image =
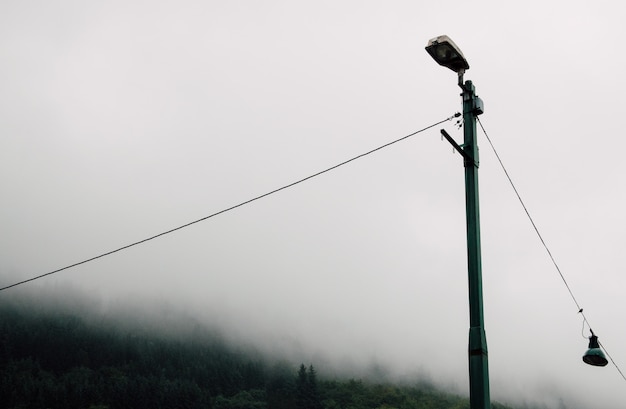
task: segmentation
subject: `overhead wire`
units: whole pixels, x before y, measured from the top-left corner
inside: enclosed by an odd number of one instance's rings
[[[214,213],[143,239],[100,254],[52,271],[29,278],[0,288],[2,291],[40,279],[96,260],[164,236],[246,205],[304,182],[326,173],[385,148],[460,116],[460,112],[419,130],[365,152],[325,169],[265,193],[239,203]],[[586,321],[591,331],[591,326],[571,288],[531,215],[488,134],[479,117],[478,122],[498,161],[503,171],[515,193],[534,230],[553,264],[583,319],[583,326]],[[599,343],[623,379],[626,381],[626,377],[605,347]]]
[[[565,286],[583,319],[583,329],[586,322],[592,334],[591,326],[584,313],[583,309],[574,294],[564,275],[561,270],[547,244],[540,232],[537,226],[521,196],[498,153],[494,145],[484,127],[481,120],[477,117],[478,122],[482,131],[491,147],[504,173],[516,195],[534,230],[539,239],[542,244]],[[621,376],[626,382],[626,377],[620,368],[613,359],[607,349],[600,343],[599,343],[602,348]]]
[[[494,146],[491,140],[487,134],[482,123],[478,117],[478,122],[496,157],[503,171],[514,191],[535,232],[549,256],[559,275],[579,311],[585,319],[587,321],[582,308],[576,298],[554,257],[552,254],[538,228],[534,220],[528,210],[509,174]]]
[[[0,291],[2,291],[40,279],[96,260],[130,248],[147,242],[169,234],[238,208],[279,192],[336,169],[347,164],[402,141],[441,124],[460,116],[460,113],[455,113],[454,115],[414,132],[353,157],[335,165],[298,180],[268,192],[244,201],[219,211],[198,219],[160,233],[100,254],[55,270],[26,279],[1,288]]]

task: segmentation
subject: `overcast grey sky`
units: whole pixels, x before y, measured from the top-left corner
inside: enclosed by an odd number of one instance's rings
[[[615,1],[437,2],[415,1],[7,1],[0,3],[0,185],[3,191],[0,218],[0,285],[39,275],[211,214],[306,176],[443,119],[461,110],[455,73],[438,66],[423,49],[430,38],[447,33],[462,49],[472,66],[467,73],[485,104],[483,123],[595,332],[621,368],[626,370],[625,277],[626,254],[623,113],[626,84],[623,80],[626,7]],[[270,339],[274,345],[297,344],[314,356],[366,364],[373,359],[402,373],[421,372],[466,392],[468,324],[463,171],[462,160],[440,136],[438,127],[298,186],[152,242],[26,285],[46,289],[65,284],[94,293],[94,300],[145,298],[167,301],[251,339]],[[588,343],[581,335],[582,319],[515,196],[482,133],[480,180],[485,308],[493,399],[539,401],[555,407],[617,409],[626,406],[626,384],[613,365],[593,369],[580,361]],[[450,121],[444,127],[460,141],[461,133]]]

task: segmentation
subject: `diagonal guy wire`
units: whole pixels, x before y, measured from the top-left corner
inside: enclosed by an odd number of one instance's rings
[[[113,254],[144,243],[177,231],[235,209],[284,190],[338,168],[349,163],[411,137],[461,115],[457,113],[452,116],[407,135],[387,143],[364,153],[358,155],[321,171],[288,184],[225,209],[166,231],[101,254],[49,272],[0,288],[1,291],[43,278],[60,272]]]

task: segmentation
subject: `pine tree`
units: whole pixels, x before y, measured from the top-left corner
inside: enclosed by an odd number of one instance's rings
[[[296,381],[296,401],[298,408],[303,409],[309,409],[308,404],[308,377],[307,370],[304,364],[302,363],[299,368],[298,375]]]
[[[308,371],[308,382],[309,404],[309,409],[322,409],[322,405],[317,385],[317,374],[313,366],[314,365],[310,365]]]
[[[296,390],[297,396],[296,396],[299,409],[322,409],[321,399],[320,398],[317,385],[317,375],[315,369],[311,364],[308,369],[302,363],[298,372]]]

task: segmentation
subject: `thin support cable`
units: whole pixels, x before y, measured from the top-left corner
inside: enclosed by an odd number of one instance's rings
[[[561,270],[546,243],[520,195],[508,172],[496,150],[491,140],[485,130],[479,118],[478,117],[478,122],[495,155],[503,171],[514,191],[534,230],[541,242],[567,289],[578,310],[578,312],[582,314],[586,321],[583,310],[574,295]]]
[[[409,138],[420,133],[460,116],[459,112],[452,116],[407,135],[387,143],[364,153],[358,155],[342,162],[306,177],[240,203],[212,214],[152,236],[118,248],[50,272],[43,274],[0,288],[1,291],[43,278],[60,272],[113,254],[147,242],[193,225],[230,211],[284,190],[338,168],[349,163]]]
[[[591,326],[584,313],[582,308],[573,293],[573,292],[563,274],[536,225],[527,208],[518,191],[492,142],[479,118],[477,118],[480,126],[496,157],[501,167],[516,195],[536,233],[557,271],[575,304],[583,318],[583,329],[586,322],[590,330],[593,333]],[[619,367],[612,358],[604,346],[601,343],[600,345],[615,367],[623,379],[626,381],[626,377]]]
[[[608,351],[602,343],[598,340],[598,343],[614,366],[623,379],[626,381],[626,377],[614,360]]]

